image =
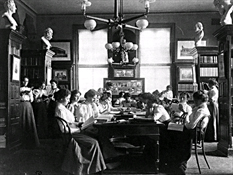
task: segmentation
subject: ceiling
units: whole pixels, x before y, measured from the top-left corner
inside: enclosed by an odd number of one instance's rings
[[[30,8],[38,15],[54,15],[75,14],[81,14],[81,0],[18,0],[25,4]],[[210,12],[217,11],[213,4],[213,0],[156,0],[156,2],[150,4],[150,13],[165,12]],[[87,14],[93,14],[100,13],[105,14],[113,13],[114,9],[114,0],[88,0],[93,4],[89,7],[87,7]],[[140,2],[142,0],[123,0],[123,9],[124,13],[142,13],[145,11],[144,4]]]

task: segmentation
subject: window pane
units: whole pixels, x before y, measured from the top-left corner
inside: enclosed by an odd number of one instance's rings
[[[141,61],[141,64],[162,63],[171,63],[170,50],[170,28],[147,28],[140,32],[139,47],[139,57]]]
[[[79,88],[80,92],[84,95],[84,93],[88,91],[89,89],[93,89],[98,90],[98,88],[103,87],[103,78],[107,78],[108,74],[108,69],[106,68],[79,68]]]
[[[105,45],[107,42],[107,30],[105,29],[92,32],[88,30],[84,29],[78,31],[79,39],[79,64],[97,65],[102,64],[107,64],[107,50],[105,49]]]
[[[171,75],[170,71],[171,67],[169,66],[141,66],[140,69],[140,76],[141,78],[145,78],[145,92],[152,92],[156,90],[156,89],[160,91],[165,90],[167,85],[170,85],[171,81]]]

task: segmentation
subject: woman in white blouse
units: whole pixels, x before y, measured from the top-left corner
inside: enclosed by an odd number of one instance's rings
[[[63,119],[70,125],[72,138],[65,156],[62,167],[63,170],[70,173],[70,174],[79,175],[83,175],[90,174],[102,171],[102,170],[106,169],[106,167],[102,153],[99,145],[97,140],[84,134],[80,133],[80,129],[77,122],[75,122],[75,118],[72,112],[66,108],[67,105],[70,99],[70,91],[66,89],[62,89],[57,92],[55,92],[54,97],[57,103],[55,110],[55,116],[57,116]],[[59,123],[59,124],[61,131],[63,131],[63,127],[61,123]]]
[[[24,147],[28,148],[32,147],[39,146],[40,143],[39,142],[37,131],[34,114],[31,102],[33,102],[33,96],[32,91],[30,87],[28,87],[29,80],[28,76],[23,78],[22,87],[20,87],[20,99],[19,112],[21,120],[22,128],[22,139]]]

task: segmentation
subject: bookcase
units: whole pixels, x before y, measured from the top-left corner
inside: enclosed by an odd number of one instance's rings
[[[25,76],[29,77],[30,83],[32,86],[36,86],[43,81],[45,81],[48,85],[49,83],[49,82],[52,78],[52,72],[51,61],[52,57],[54,54],[54,52],[50,50],[21,50],[21,57],[22,55],[21,64],[21,79],[24,75]]]
[[[22,43],[25,38],[22,34],[17,31],[15,31],[8,29],[0,29],[0,58],[1,62],[0,67],[0,151],[4,152],[7,151],[15,151],[21,148],[21,129],[19,111],[20,96],[19,92],[20,84],[20,51],[22,47]]]
[[[228,156],[230,151],[230,148],[232,148],[232,125],[233,103],[233,88],[232,83],[233,69],[233,65],[232,61],[233,53],[232,49],[233,45],[233,25],[226,25],[221,27],[216,31],[212,34],[217,38],[218,42],[218,70],[219,78],[218,76],[219,90],[219,131],[218,136],[219,134],[219,140],[217,148],[220,151],[225,155]]]
[[[192,52],[195,62],[196,78],[199,90],[203,90],[203,86],[205,82],[206,84],[210,78],[218,79],[218,47],[216,46],[197,46],[199,47],[195,47]]]
[[[188,64],[183,64],[181,63],[176,65],[176,69],[177,75],[176,73],[177,90],[178,97],[181,92],[188,92],[190,95],[190,101],[193,101],[192,96],[193,92],[197,91],[198,87],[197,83],[196,82],[196,76],[195,65],[190,63]]]

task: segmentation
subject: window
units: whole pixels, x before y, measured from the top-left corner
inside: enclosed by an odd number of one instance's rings
[[[93,32],[88,31],[90,30],[83,29],[82,30],[78,30],[78,35],[79,50],[78,54],[79,56],[78,69],[79,73],[78,75],[79,89],[83,94],[90,89],[94,89],[96,90],[101,87],[103,87],[103,78],[107,78],[108,74],[107,54],[107,50],[105,49],[105,45],[107,42],[107,30],[101,30]]]
[[[170,42],[171,44],[171,28],[148,28],[139,33],[139,44],[140,72],[140,76],[141,78],[145,78],[145,92],[152,92],[156,89],[160,91],[165,90],[166,86],[171,84],[171,65],[172,61],[170,53],[171,53]]]

